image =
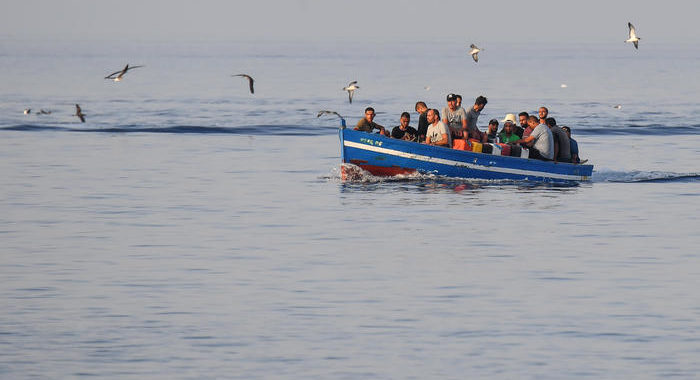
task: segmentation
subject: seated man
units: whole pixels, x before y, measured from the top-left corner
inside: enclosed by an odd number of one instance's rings
[[[465,109],[462,106],[462,99],[463,99],[461,95],[459,94],[455,94],[456,100],[456,104],[457,108]],[[466,114],[466,109],[465,112]]]
[[[580,163],[580,159],[579,154],[577,141],[572,138],[571,137],[571,129],[567,126],[562,126],[561,129],[565,131],[565,132],[569,138],[570,144],[571,162],[577,164],[575,163]]]
[[[520,123],[520,125],[515,127],[515,134],[519,136],[521,138],[526,136],[524,132],[528,127],[527,121],[529,117],[528,113],[524,111],[523,111],[518,114],[518,118]],[[527,135],[529,135],[530,130]]]
[[[365,110],[365,117],[359,121],[354,129],[357,130],[371,133],[375,129],[379,129],[380,133],[386,136],[389,136],[389,134],[384,127],[372,121],[374,120],[375,114],[375,110],[371,107],[367,107]]]
[[[499,122],[495,119],[491,119],[488,125],[488,129],[486,135],[486,141],[484,142],[491,143],[497,143],[498,135],[498,128]]]
[[[427,112],[427,117],[430,124],[428,128],[425,143],[431,145],[443,146],[450,148],[452,147],[451,133],[447,127],[440,119],[440,115],[438,109],[432,109]]]
[[[409,125],[410,121],[410,114],[407,112],[403,112],[400,117],[400,125],[393,128],[391,133],[391,137],[396,139],[400,139],[408,141],[416,141],[417,135],[417,130]]]
[[[501,143],[513,143],[521,138],[515,133],[515,116],[509,113],[504,121],[504,126],[502,130],[498,136]]]
[[[451,93],[447,95],[447,106],[442,109],[442,121],[450,130],[453,136],[458,137],[463,137],[462,132],[466,127],[466,113],[464,109],[457,106],[458,97],[454,94]]]
[[[554,146],[552,131],[544,124],[539,124],[539,120],[537,116],[531,115],[528,118],[528,126],[532,128],[532,133],[528,136],[514,142],[518,144],[524,144],[528,146],[530,154],[529,158],[532,158],[551,161],[554,157],[553,145]]]
[[[551,117],[546,117],[546,124],[550,129],[553,135],[554,141],[554,162],[571,162],[570,146],[570,142],[567,136],[565,131],[556,125],[556,120]]]

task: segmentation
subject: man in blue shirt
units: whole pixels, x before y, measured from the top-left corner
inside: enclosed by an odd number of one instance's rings
[[[569,138],[570,144],[571,162],[574,163],[580,163],[580,159],[579,154],[577,141],[572,138],[571,137],[571,129],[567,126],[562,126],[561,129],[564,130]]]

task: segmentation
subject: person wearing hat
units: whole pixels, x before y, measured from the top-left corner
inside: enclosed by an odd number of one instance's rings
[[[498,128],[499,122],[495,119],[491,119],[489,122],[488,126],[488,130],[486,136],[486,142],[489,143],[495,143],[499,142],[498,139]]]
[[[457,97],[454,93],[447,94],[447,106],[442,109],[442,121],[449,129],[454,137],[462,137],[462,131],[466,129],[466,113],[463,108],[457,106]]]
[[[507,114],[503,121],[504,125],[502,130],[498,135],[499,139],[501,143],[513,143],[521,138],[515,132],[515,128],[517,127],[516,123],[516,119],[514,114]]]

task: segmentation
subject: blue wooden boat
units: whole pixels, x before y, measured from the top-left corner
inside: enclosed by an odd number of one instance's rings
[[[558,163],[533,159],[472,152],[400,140],[387,137],[381,135],[341,128],[339,132],[343,163],[355,165],[377,176],[391,176],[418,173],[470,179],[529,181],[560,183],[590,181],[594,165],[586,165],[566,163]],[[343,177],[346,177],[347,166],[343,164]]]

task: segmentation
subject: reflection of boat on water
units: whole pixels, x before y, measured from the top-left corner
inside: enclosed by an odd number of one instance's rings
[[[488,146],[495,154],[484,153],[433,146],[389,138],[378,134],[373,134],[343,128],[339,130],[343,163],[353,164],[377,176],[391,176],[417,173],[432,174],[450,177],[496,180],[520,180],[544,182],[558,182],[589,181],[592,174],[593,165],[585,165],[553,162],[505,155],[508,148],[500,150],[500,146]],[[343,166],[343,177],[346,178],[347,167]]]

